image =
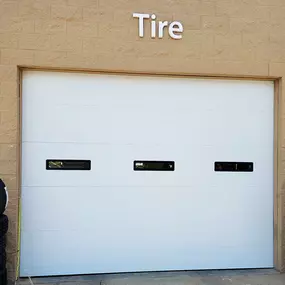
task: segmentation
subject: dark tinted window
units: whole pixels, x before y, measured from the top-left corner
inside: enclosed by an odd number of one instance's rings
[[[175,169],[175,165],[174,161],[134,161],[134,170],[137,171],[174,171]]]
[[[46,160],[46,169],[49,170],[91,170],[91,161],[89,160],[72,160],[52,159],[48,159],[50,160]]]
[[[215,167],[214,165],[215,171],[226,172],[253,172],[253,162],[215,162]]]

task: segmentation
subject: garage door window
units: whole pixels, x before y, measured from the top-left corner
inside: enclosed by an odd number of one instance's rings
[[[175,165],[174,161],[134,161],[134,170],[137,171],[174,171],[175,169]]]
[[[46,169],[49,170],[91,170],[91,161],[89,160],[65,160],[57,159],[53,160],[49,159],[50,160],[46,160]]]
[[[215,171],[222,172],[253,172],[253,163],[251,162],[215,162]]]

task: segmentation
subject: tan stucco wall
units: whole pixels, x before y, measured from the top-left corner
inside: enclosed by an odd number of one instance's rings
[[[279,0],[115,0],[0,0],[0,176],[8,186],[10,197],[7,213],[11,221],[8,236],[8,269],[10,278],[15,277],[17,260],[17,244],[18,200],[20,192],[20,120],[19,95],[20,77],[19,66],[49,68],[138,72],[225,76],[242,76],[280,78],[285,75],[285,0]],[[279,98],[276,130],[278,166],[275,170],[276,182],[276,191],[275,232],[275,260],[276,268],[283,271],[285,267],[285,237],[284,232],[285,198],[285,138],[283,128],[285,113],[283,101],[285,89],[279,84]],[[185,29],[182,40],[164,39],[150,39],[148,33],[144,39],[139,39],[137,21],[131,17],[133,12],[155,13],[158,20],[181,21]]]

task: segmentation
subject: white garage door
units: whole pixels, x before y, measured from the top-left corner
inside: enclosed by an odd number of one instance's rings
[[[26,71],[23,76],[22,177],[22,216],[20,276],[34,276],[115,272],[273,267],[273,101],[274,86],[271,82],[107,75]]]

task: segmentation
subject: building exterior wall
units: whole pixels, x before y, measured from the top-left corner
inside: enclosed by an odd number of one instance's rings
[[[8,186],[10,199],[7,213],[10,219],[10,228],[8,234],[8,269],[10,279],[14,279],[17,271],[18,249],[18,219],[20,188],[20,89],[22,67],[51,69],[163,74],[265,78],[276,79],[276,115],[275,138],[276,142],[275,157],[275,267],[281,271],[285,270],[285,149],[285,135],[284,131],[285,115],[285,89],[281,87],[285,76],[285,0],[125,0],[0,0],[0,176]],[[146,27],[146,34],[144,38],[138,38],[138,21],[132,17],[132,12],[155,13],[158,20],[181,21],[184,27],[183,38],[179,40],[170,39],[167,35],[162,39],[150,39],[149,26]]]

